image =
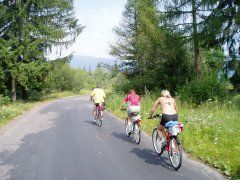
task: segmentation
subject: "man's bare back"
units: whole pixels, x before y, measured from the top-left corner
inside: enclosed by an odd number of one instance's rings
[[[176,102],[173,98],[165,97],[159,97],[158,100],[157,99],[159,105],[160,105],[162,112],[162,114],[166,114],[170,115],[177,114],[177,109]]]

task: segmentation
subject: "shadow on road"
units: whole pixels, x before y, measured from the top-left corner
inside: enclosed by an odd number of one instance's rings
[[[131,143],[135,143],[130,135],[130,137],[126,137],[128,136],[124,133],[112,132],[112,134],[111,135],[118,139],[122,140],[129,143],[130,142]]]
[[[169,160],[168,158],[163,156],[159,157],[158,157],[154,151],[149,149],[143,149],[134,147],[130,152],[131,153],[136,154],[139,158],[143,159],[146,163],[153,165],[160,165],[169,170],[174,171],[174,170],[169,162]],[[129,143],[129,142],[134,144],[135,143],[131,137],[126,137],[128,136],[124,133],[122,133],[112,132],[111,136],[112,135],[116,138],[124,141]],[[141,146],[140,144],[139,147]]]
[[[147,149],[133,148],[131,152],[132,153],[136,154],[138,157],[144,160],[145,160],[146,163],[153,165],[160,165],[169,170],[174,171],[174,170],[171,165],[168,161],[169,161],[167,157],[161,156],[162,157],[157,156],[155,152],[153,150]]]
[[[48,136],[52,133],[53,133],[56,128],[56,126],[54,126],[42,131],[37,133],[28,134],[20,141],[19,145],[17,145],[15,150],[7,151],[0,152],[0,171],[2,170],[2,172],[0,172],[0,177],[1,180],[10,179],[38,179],[37,175],[38,173],[37,172],[38,168],[42,170],[46,170],[45,173],[48,171],[43,167],[44,168],[39,168],[37,164],[35,162],[43,163],[43,164],[47,162],[48,157],[47,159],[45,152],[44,154],[44,150],[46,153],[45,147],[43,147],[44,142],[42,137]],[[37,158],[37,154],[42,156]],[[32,173],[27,173],[27,172],[31,172]],[[43,151],[41,150],[44,149]]]
[[[83,121],[84,123],[92,125],[96,125],[94,124],[93,123],[93,122],[89,120],[85,121]]]

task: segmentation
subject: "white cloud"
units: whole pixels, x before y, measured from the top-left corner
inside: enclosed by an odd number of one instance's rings
[[[121,17],[124,5],[125,0],[124,1],[120,0],[118,3],[114,4],[106,1],[102,6],[93,6],[83,2],[77,2],[75,10],[76,12],[76,16],[80,21],[80,23],[86,27],[82,33],[78,37],[75,44],[73,45],[67,50],[62,54],[64,55],[68,54],[74,51],[74,53],[80,55],[84,55],[98,57],[109,57],[108,53],[109,47],[109,43],[113,41],[115,36],[112,29],[120,23]],[[57,56],[53,54],[52,57]]]

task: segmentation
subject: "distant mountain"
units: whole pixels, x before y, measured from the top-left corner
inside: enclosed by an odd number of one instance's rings
[[[89,70],[95,70],[99,62],[100,63],[105,63],[110,65],[114,65],[115,63],[115,59],[105,58],[97,58],[89,56],[75,55],[74,54],[70,63],[71,67],[75,68],[79,68]]]

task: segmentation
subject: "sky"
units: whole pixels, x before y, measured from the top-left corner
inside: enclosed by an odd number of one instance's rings
[[[110,58],[112,57],[108,54],[109,50],[109,44],[116,39],[115,35],[113,32],[113,28],[119,24],[121,20],[122,14],[126,0],[75,0],[75,11],[77,19],[79,19],[80,23],[84,26],[86,26],[82,33],[79,36],[76,41],[76,43],[66,50],[65,49],[61,56],[70,55],[73,51],[74,55],[78,55],[91,56],[101,58]],[[58,54],[55,48],[49,56],[49,59],[54,59],[59,56],[59,52]]]

